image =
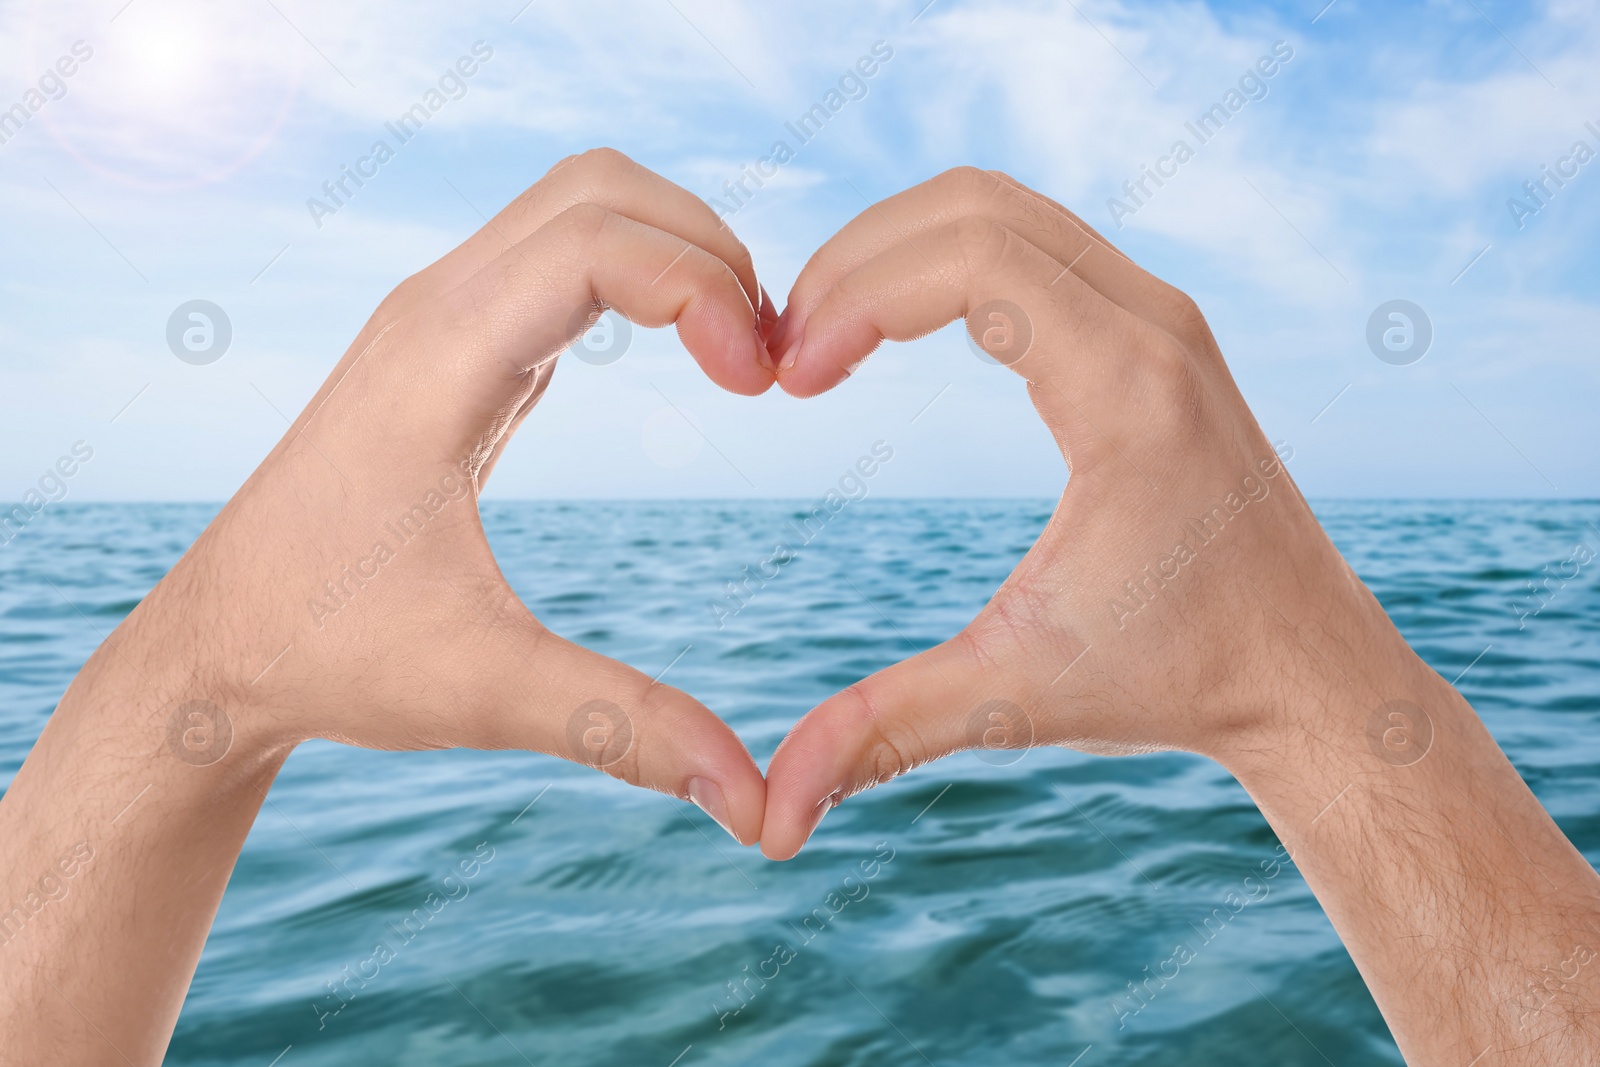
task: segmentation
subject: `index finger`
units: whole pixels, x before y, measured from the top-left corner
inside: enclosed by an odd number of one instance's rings
[[[816,251],[794,284],[779,329],[772,340],[774,354],[780,358],[794,328],[808,318],[824,296],[832,280],[898,243],[916,244],[933,231],[963,218],[986,219],[1012,230],[1088,283],[1091,288],[1116,304],[1178,336],[1194,317],[1186,297],[1135,264],[1072,212],[1001,173],[960,166],[866,208]]]
[[[484,218],[484,225],[439,260],[401,283],[390,297],[391,311],[403,314],[415,300],[449,291],[570,209],[589,204],[678,237],[729,265],[750,305],[754,325],[764,338],[777,314],[758,279],[749,250],[704,201],[612,148],[597,148],[564,159],[494,216]],[[393,316],[379,313],[357,341],[358,346]]]

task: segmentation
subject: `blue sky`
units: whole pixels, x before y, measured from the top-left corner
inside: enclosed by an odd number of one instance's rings
[[[0,5],[0,107],[45,101],[0,147],[0,381],[0,498],[12,503],[80,439],[95,452],[70,481],[71,499],[223,500],[249,475],[388,289],[456,244],[566,153],[609,143],[710,200],[753,163],[880,41],[894,53],[808,144],[729,219],[780,300],[810,250],[873,200],[964,162],[1005,170],[1075,209],[1141,263],[1197,298],[1268,435],[1295,448],[1291,469],[1311,496],[1598,496],[1600,160],[1574,162],[1576,141],[1600,152],[1600,18],[1592,4],[1441,0],[1398,8],[1370,0],[1268,4],[857,1],[778,6],[678,0],[456,4],[55,0]],[[817,497],[879,439],[896,450],[875,491],[887,495],[1055,495],[1066,476],[1015,375],[975,359],[957,325],[912,345],[886,347],[840,390],[812,401],[725,396],[703,379],[670,331],[638,331],[625,357],[605,367],[564,359],[552,388],[493,475],[490,497]],[[478,42],[493,53],[339,211],[316,220],[306,204],[428,92]],[[197,298],[224,308],[234,336],[221,360],[197,367],[173,357],[165,335],[174,308]],[[1418,363],[1389,365],[1367,347],[1368,317],[1393,298],[1419,304],[1433,327],[1432,347]],[[1203,146],[1187,129],[1280,42],[1293,52]],[[1196,151],[1130,215],[1107,205],[1182,138]],[[1549,166],[1577,172],[1534,202],[1523,189]],[[46,77],[80,40],[93,52],[66,78]],[[1514,218],[1510,198],[1540,209]]]

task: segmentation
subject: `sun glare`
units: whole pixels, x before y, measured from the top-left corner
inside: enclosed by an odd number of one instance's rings
[[[207,60],[209,43],[196,23],[164,12],[158,20],[133,20],[119,41],[106,49],[106,66],[116,68],[116,80],[129,96],[149,105],[182,105],[190,102],[190,98],[211,90],[223,88]]]
[[[121,183],[152,190],[189,188],[223,179],[272,144],[298,94],[307,47],[288,20],[288,4],[223,4],[186,0],[133,0],[112,18],[90,17],[88,4],[41,5],[34,46],[43,63],[76,44],[83,59],[66,95],[43,114],[56,141],[82,164]]]

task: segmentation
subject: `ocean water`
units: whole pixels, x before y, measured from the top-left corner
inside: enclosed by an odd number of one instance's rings
[[[841,805],[797,860],[777,865],[733,844],[697,809],[556,759],[523,753],[376,753],[314,742],[292,755],[246,845],[190,991],[166,1062],[185,1065],[467,1065],[570,1064],[960,1065],[1381,1064],[1401,1062],[1377,1009],[1300,875],[1288,865],[1135,1015],[1125,994],[1274,853],[1276,840],[1239,786],[1214,763],[1178,753],[1113,760],[1040,749],[1003,768],[960,754]],[[832,691],[957,631],[985,601],[1049,518],[1048,502],[854,502],[722,629],[706,604],[745,567],[765,559],[796,506],[782,503],[485,504],[484,519],[505,574],[534,612],[559,633],[676,683],[727,717],[763,765],[791,722]],[[1600,858],[1600,560],[1573,571],[1573,548],[1600,549],[1600,504],[1336,502],[1317,508],[1337,542],[1421,654],[1468,695],[1537,794],[1592,863]],[[0,550],[0,779],[9,782],[75,670],[202,529],[214,508],[170,505],[60,505]],[[400,947],[337,1015],[326,985],[371,956],[378,940]],[[453,898],[406,942],[392,930],[433,891]],[[474,877],[445,886],[444,876],[475,858]],[[1529,599],[1527,583],[1550,575],[1542,601]]]

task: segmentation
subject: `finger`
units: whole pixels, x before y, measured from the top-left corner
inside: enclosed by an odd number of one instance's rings
[[[1078,215],[1057,201],[1043,193],[1029,187],[1002,171],[991,170],[984,172],[999,180],[1006,183],[1018,191],[1040,201],[1065,216],[1116,255],[1128,258],[1117,246]]]
[[[832,387],[873,351],[882,339],[908,340],[925,335],[953,319],[966,316],[968,332],[1030,382],[1030,396],[1076,478],[1116,460],[1136,464],[1127,454],[1137,449],[1156,460],[1184,427],[1184,415],[1201,403],[1202,377],[1183,347],[1168,334],[1113,303],[1014,232],[983,218],[965,217],[914,243],[897,244],[837,281],[802,328],[800,342],[789,350],[790,365],[780,371],[780,384],[790,394],[809,397]],[[1129,412],[1142,416],[1134,441],[1128,439]],[[994,350],[990,335],[1001,336],[1005,351]]]
[[[411,360],[424,362],[437,385],[404,429],[414,435],[424,420],[448,420],[436,430],[452,446],[479,455],[504,438],[509,413],[517,411],[537,385],[536,370],[566,348],[602,306],[610,306],[635,323],[653,327],[675,323],[684,345],[716,384],[740,394],[755,395],[769,387],[773,377],[758,361],[759,340],[751,327],[747,299],[728,264],[683,239],[589,204],[570,208],[419,312],[405,342]],[[440,350],[462,352],[464,357],[439,364],[433,354]],[[460,402],[440,403],[442,392]]]
[[[626,665],[562,639],[539,624],[502,581],[480,589],[462,588],[465,576],[453,584],[471,609],[459,640],[443,642],[440,658],[457,670],[467,663],[473,677],[462,689],[466,706],[453,711],[450,728],[472,748],[535,750],[593,767],[621,780],[696,803],[742,844],[758,841],[764,816],[766,786],[757,765],[731,728],[697,700]]]
[[[965,167],[952,170],[868,208],[845,226],[815,253],[795,282],[779,331],[770,344],[775,358],[782,363],[795,330],[809,316],[837,278],[898,243],[919,243],[927,234],[964,217],[986,218],[1023,236],[1108,299],[1174,334],[1188,327],[1198,315],[1186,295],[1144,271],[1069,211],[1002,174]]]
[[[1029,209],[1029,214],[1041,213],[1048,225],[1059,225],[1061,219],[1085,234],[1095,243],[1073,254],[1078,258],[1063,260],[1070,268],[1103,295],[1131,313],[1157,325],[1179,341],[1190,337],[1204,319],[1194,301],[1181,290],[1143,269],[1102,234],[1076,214],[1053,199],[1024,185],[1002,171],[987,171],[993,177],[1007,185]],[[1052,252],[1058,259],[1076,244],[1068,241],[1067,246]]]
[[[987,703],[999,709],[1020,707],[988,689],[990,683],[970,639],[964,634],[873,675],[831,697],[801,719],[782,742],[768,765],[765,821],[762,830],[762,851],[768,858],[782,860],[797,854],[829,810],[843,799],[955,751],[1004,740],[985,719]],[[1009,740],[1031,739],[1031,729],[1023,730],[1020,720]],[[986,724],[974,734],[974,713]]]
[[[983,218],[967,216],[911,242],[900,242],[836,280],[800,330],[799,343],[789,351],[790,365],[780,373],[784,389],[806,397],[830,388],[874,350],[882,339],[911,340],[982,308],[986,315],[1002,300],[1013,323],[1014,348],[1006,356],[1010,367],[1047,393],[1069,385],[1073,394],[1092,396],[1110,385],[1137,384],[1120,380],[1137,367],[1131,356],[1163,334],[1099,294],[1041,250],[1008,229]]]
[[[729,264],[747,298],[753,321],[762,306],[762,292],[749,251],[705,201],[612,148],[599,148],[562,160],[542,178],[491,219],[483,227],[427,271],[430,278],[440,289],[453,287],[569,209],[589,203],[679,237]]]

